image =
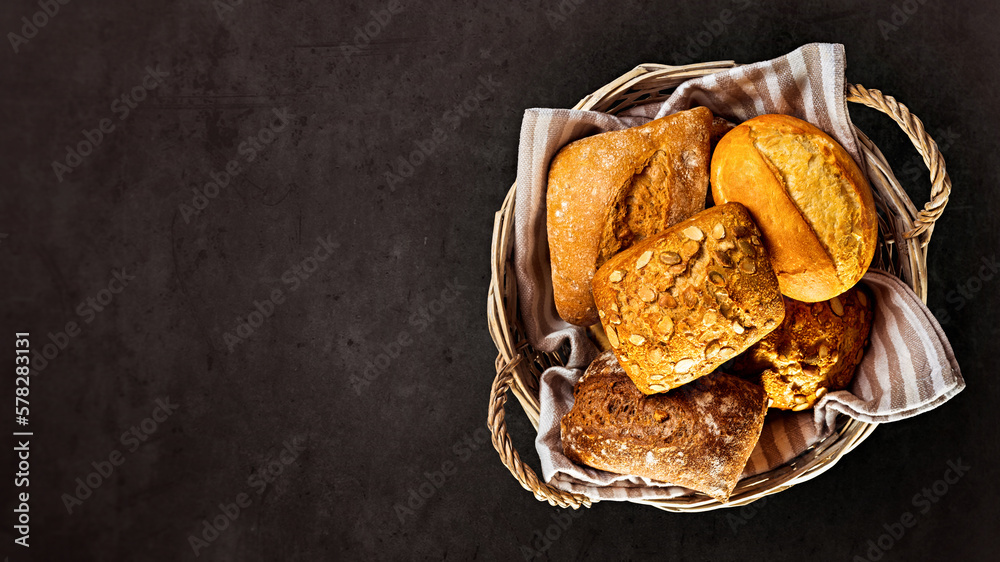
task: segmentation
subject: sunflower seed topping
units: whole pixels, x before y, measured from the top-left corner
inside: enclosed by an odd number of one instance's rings
[[[660,259],[664,264],[670,265],[679,264],[681,261],[681,257],[678,253],[671,251],[667,251],[660,254]]]
[[[678,373],[686,373],[693,367],[695,362],[693,360],[685,358],[677,362],[674,369]]]
[[[677,305],[676,299],[672,295],[668,293],[664,293],[660,295],[658,300],[658,304],[663,307],[668,308],[675,308]]]
[[[718,263],[722,266],[728,268],[732,268],[733,264],[732,260],[729,255],[725,252],[720,250],[715,250],[713,255]]]
[[[640,299],[641,299],[645,302],[650,303],[654,302],[657,298],[657,293],[651,288],[647,286],[643,286],[638,289],[637,293]]]
[[[652,257],[652,250],[647,250],[641,254],[636,262],[636,268],[637,270],[641,269],[648,264]]]
[[[830,300],[830,306],[834,313],[838,316],[844,316],[844,309],[843,304],[839,297],[835,297]]]
[[[702,230],[697,226],[691,225],[683,230],[684,235],[690,239],[694,241],[700,241],[704,238],[704,234]]]
[[[605,331],[609,341],[613,348],[617,348],[620,344],[617,333],[613,326],[607,326]]]
[[[689,240],[683,244],[682,248],[682,252],[685,258],[689,258],[697,254],[700,249],[700,245],[697,241]]]

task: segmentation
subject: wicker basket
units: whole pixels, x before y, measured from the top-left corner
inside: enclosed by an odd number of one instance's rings
[[[520,318],[513,262],[513,225],[516,184],[511,188],[495,218],[492,245],[492,275],[487,301],[489,329],[499,352],[496,362],[496,376],[491,389],[488,419],[494,445],[503,462],[517,480],[539,500],[563,507],[591,506],[591,500],[583,496],[559,490],[539,480],[534,471],[523,463],[508,436],[504,408],[508,390],[512,391],[537,430],[539,418],[538,384],[541,373],[550,366],[564,364],[566,354],[535,351],[527,340]],[[904,280],[925,303],[927,289],[926,246],[949,197],[951,185],[938,147],[925,131],[921,121],[890,96],[859,86],[847,85],[846,100],[866,105],[890,116],[905,131],[929,168],[932,187],[930,200],[919,212],[902,188],[879,149],[861,131],[857,132],[879,214],[879,247],[875,264]],[[877,426],[840,416],[834,432],[782,466],[739,482],[728,503],[723,504],[701,493],[668,500],[630,500],[670,511],[693,512],[741,506],[820,475],[870,435]],[[582,99],[573,109],[616,113],[640,104],[660,101],[685,80],[736,67],[732,60],[676,67],[656,64],[643,64]]]

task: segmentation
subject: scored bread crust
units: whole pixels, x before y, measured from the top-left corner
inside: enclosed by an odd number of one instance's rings
[[[717,204],[736,200],[748,208],[761,230],[784,296],[804,302],[825,301],[843,292],[858,282],[871,263],[877,242],[877,218],[870,186],[851,156],[827,134],[807,122],[785,115],[762,115],[737,126],[720,140],[712,156],[711,174],[712,194]]]
[[[592,363],[574,389],[574,405],[561,422],[561,436],[564,453],[574,462],[620,474],[640,476],[700,491],[720,501],[728,500],[761,433],[767,406],[765,393],[760,387],[728,374],[717,372],[668,393],[649,396],[642,394],[624,372],[612,353],[606,351]]]
[[[771,407],[797,411],[812,407],[826,392],[847,389],[863,356],[873,320],[874,297],[864,284],[860,284],[826,302],[806,303],[785,298],[786,317],[782,324],[774,331],[752,346],[735,360],[732,369],[733,373],[762,384],[772,402]]]
[[[590,325],[597,322],[597,313],[591,291],[591,281],[596,270],[610,257],[631,245],[703,209],[708,189],[709,139],[713,116],[707,108],[699,107],[652,121],[642,126],[595,135],[574,142],[559,150],[550,167],[546,198],[547,227],[555,305],[560,317],[573,324]]]
[[[775,329],[784,318],[784,306],[775,276],[758,230],[746,209],[737,202],[708,209],[618,254],[599,270],[593,280],[594,294],[599,310],[599,316],[610,345],[627,373],[644,394],[664,392],[707,374]]]

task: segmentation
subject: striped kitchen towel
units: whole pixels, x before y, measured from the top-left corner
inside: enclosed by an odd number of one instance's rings
[[[550,368],[542,375],[540,387],[541,414],[536,447],[541,458],[543,478],[558,487],[599,500],[656,499],[691,493],[685,489],[636,477],[619,476],[572,464],[562,453],[558,422],[572,405],[572,386],[599,351],[586,336],[585,329],[562,321],[554,308],[545,220],[545,192],[549,163],[557,151],[569,142],[593,134],[635,126],[695,106],[707,106],[713,113],[737,122],[765,113],[785,113],[809,121],[837,139],[865,170],[843,95],[845,59],[842,44],[809,44],[777,59],[740,67],[685,82],[665,102],[641,105],[615,116],[595,112],[554,109],[532,109],[525,112],[520,139],[515,208],[515,265],[522,318],[530,342],[537,350],[554,351],[567,344],[571,352],[565,368]],[[878,298],[870,345],[849,390],[828,393],[812,411],[770,413],[760,440],[747,465],[744,477],[759,474],[786,463],[831,433],[840,414],[874,424],[903,419],[934,408],[965,388],[948,340],[930,312],[908,286],[890,275],[872,270],[864,280]]]

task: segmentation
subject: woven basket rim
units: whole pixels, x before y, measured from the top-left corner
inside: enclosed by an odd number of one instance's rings
[[[507,390],[512,390],[534,427],[538,427],[538,377],[547,366],[564,364],[562,355],[535,351],[527,340],[521,323],[513,265],[513,214],[516,183],[510,189],[495,217],[492,250],[492,276],[487,301],[489,329],[499,352],[491,394],[488,422],[496,449],[515,478],[539,500],[563,507],[591,506],[592,501],[585,496],[560,490],[541,481],[520,459],[507,434],[504,408]],[[930,201],[919,211],[893,174],[882,153],[863,132],[854,127],[879,212],[880,265],[907,283],[925,303],[927,294],[926,249],[936,220],[940,217],[950,195],[951,183],[935,141],[927,134],[921,121],[889,95],[848,83],[845,93],[847,101],[863,104],[887,114],[904,130],[929,168],[932,186]],[[741,480],[728,502],[722,503],[700,493],[667,500],[627,500],[670,511],[696,512],[744,505],[822,474],[867,438],[877,426],[839,415],[834,432],[786,463],[767,472]],[[679,66],[643,63],[584,98],[572,109],[601,111],[614,114],[637,105],[662,101],[681,82],[738,66],[731,60]]]

